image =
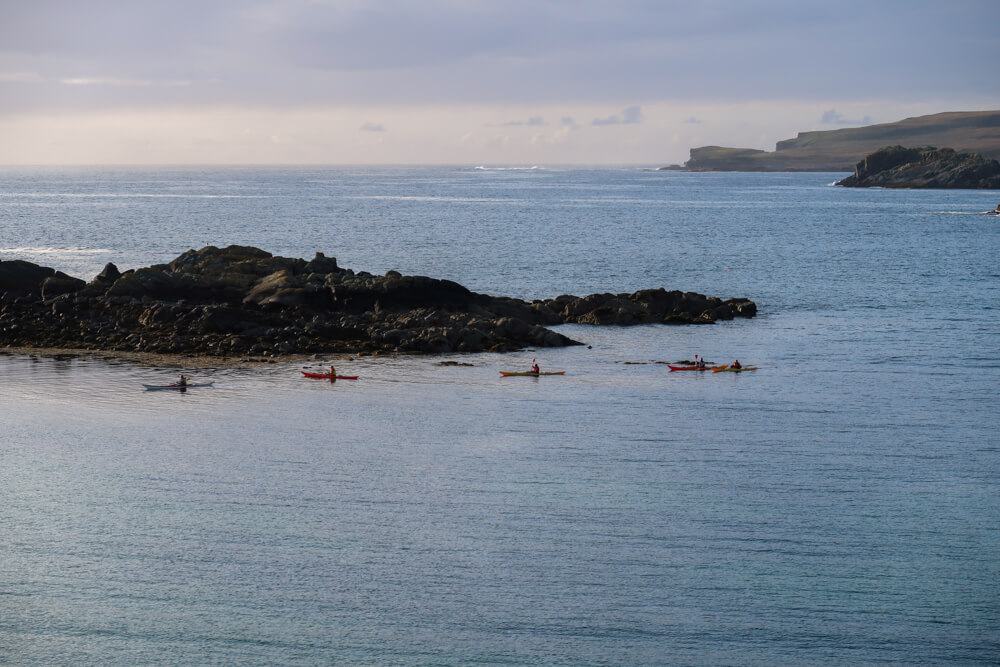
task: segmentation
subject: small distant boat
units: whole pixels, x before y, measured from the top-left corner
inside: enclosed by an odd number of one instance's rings
[[[145,389],[149,391],[160,390],[185,390],[191,388],[195,388],[210,387],[214,385],[214,382],[209,382],[205,383],[196,383],[178,384],[174,383],[166,385],[152,385],[144,384]]]
[[[536,377],[544,375],[564,375],[566,371],[550,372],[534,372],[530,371],[524,372],[510,372],[500,371],[500,374],[505,377],[516,376],[527,376]]]
[[[729,366],[722,366],[724,367],[714,368],[712,372],[735,372],[737,373],[745,371],[750,371],[757,370],[759,367],[749,367],[733,368]]]
[[[668,368],[672,371],[702,371],[715,370],[720,369],[725,367],[713,366],[706,366],[702,367],[696,366],[676,366],[668,364]]]
[[[352,376],[332,375],[329,373],[317,373],[301,371],[304,376],[317,379],[330,379],[335,380],[339,379],[346,380],[357,380],[359,376]]]

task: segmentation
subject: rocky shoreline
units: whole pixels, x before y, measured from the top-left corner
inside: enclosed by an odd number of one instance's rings
[[[902,146],[889,146],[872,153],[856,164],[854,174],[838,182],[837,185],[849,187],[920,188],[951,189],[1000,189],[1000,162],[974,153],[957,152],[950,148],[906,148]]]
[[[722,299],[689,292],[648,289],[629,294],[596,294],[584,297],[566,295],[534,302],[475,293],[452,281],[389,272],[382,276],[340,268],[336,260],[319,253],[311,260],[278,257],[257,248],[243,246],[209,247],[185,252],[171,262],[123,272],[110,263],[90,283],[26,261],[0,261],[0,348],[66,349],[165,355],[204,356],[214,358],[286,358],[315,354],[371,354],[512,351],[529,347],[555,347],[582,344],[545,327],[568,323],[600,325],[671,324],[701,324],[756,315],[756,304],[745,298]]]

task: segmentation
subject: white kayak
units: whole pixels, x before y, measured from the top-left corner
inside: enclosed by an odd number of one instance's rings
[[[207,383],[190,383],[183,385],[179,384],[159,385],[142,385],[148,390],[185,390],[191,388],[195,388],[208,387],[212,386],[215,382],[209,382]]]

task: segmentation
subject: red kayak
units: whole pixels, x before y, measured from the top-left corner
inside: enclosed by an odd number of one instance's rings
[[[676,366],[668,364],[668,368],[672,371],[707,371],[715,369],[719,367],[711,366],[702,367],[696,366]]]
[[[332,375],[329,373],[316,373],[301,371],[303,375],[310,378],[339,380],[357,380],[359,376],[352,376]]]

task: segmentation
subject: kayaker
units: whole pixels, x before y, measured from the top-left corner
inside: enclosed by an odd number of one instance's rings
[[[735,369],[740,369],[743,367],[742,366],[738,360],[735,360],[732,366]]]
[[[180,378],[178,385],[183,387],[188,385],[187,384],[188,378],[182,374],[181,373]]]
[[[336,373],[335,369],[333,365],[331,365],[330,368],[330,376],[331,382],[336,380]]]
[[[533,359],[533,364],[531,368],[531,372],[535,374],[539,374],[540,373],[540,369],[535,359]]]
[[[699,368],[705,368],[706,364],[703,358],[699,359],[698,355],[695,355],[696,361],[696,366]]]

